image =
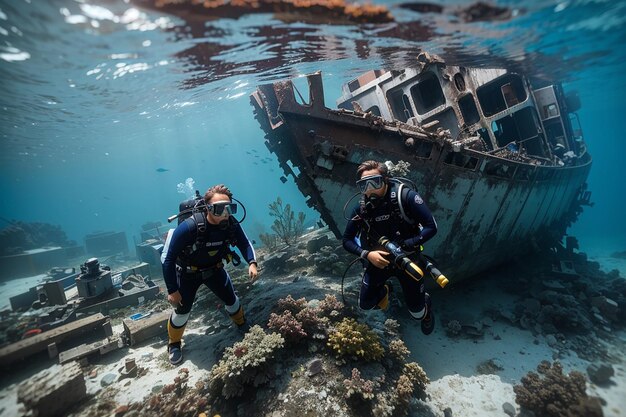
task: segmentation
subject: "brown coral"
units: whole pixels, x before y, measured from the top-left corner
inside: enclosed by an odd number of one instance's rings
[[[367,380],[362,378],[359,370],[353,367],[351,377],[352,378],[344,380],[344,385],[346,389],[346,393],[345,395],[347,399],[356,396],[363,400],[368,400],[374,398],[374,392],[375,384],[373,381]]]
[[[279,333],[288,341],[293,342],[297,342],[306,337],[307,337],[307,333],[303,330],[302,323],[295,318],[289,310],[285,310],[280,316],[271,312],[267,327]]]
[[[241,395],[246,385],[252,385],[257,386],[268,381],[273,372],[271,361],[277,350],[283,347],[284,343],[283,337],[276,333],[266,334],[260,326],[256,325],[251,328],[242,341],[237,343],[232,347],[226,348],[223,358],[212,368],[209,377],[209,388],[214,395],[222,395],[225,399]]]
[[[561,364],[556,361],[553,365],[546,361],[542,361],[537,367],[538,374],[534,372],[530,372],[521,379],[521,385],[514,386],[514,391],[516,395],[516,402],[523,408],[531,411],[538,415],[548,417],[563,417],[574,416],[580,404],[590,400],[586,393],[586,381],[584,375],[577,371],[573,371],[568,375],[564,375]]]
[[[290,293],[286,298],[280,299],[277,302],[277,307],[278,311],[282,311],[287,310],[295,314],[299,312],[306,307],[307,303],[306,299],[303,297],[297,300],[293,299]]]
[[[335,295],[326,294],[324,300],[320,301],[319,308],[326,314],[330,314],[333,310],[340,311],[344,307],[342,302],[338,301]]]
[[[378,335],[371,330],[366,324],[357,322],[351,318],[344,318],[337,326],[337,327],[329,336],[328,346],[340,356],[352,356],[366,360],[379,360],[384,355],[384,349],[380,343]]]

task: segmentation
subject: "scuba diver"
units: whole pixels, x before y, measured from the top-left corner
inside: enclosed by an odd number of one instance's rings
[[[349,252],[368,261],[362,280],[359,297],[359,305],[361,309],[367,310],[379,308],[385,310],[388,306],[391,286],[385,282],[395,275],[400,282],[407,306],[412,318],[421,321],[421,330],[426,336],[433,332],[435,322],[429,294],[425,290],[422,270],[417,266],[422,245],[437,233],[437,225],[430,211],[418,193],[400,181],[389,177],[387,165],[369,159],[358,166],[356,183],[362,196],[358,206],[354,208],[343,234],[343,247]]]
[[[192,200],[198,209],[168,233],[162,254],[163,274],[168,293],[168,300],[174,309],[168,321],[168,350],[170,362],[175,365],[183,360],[181,341],[197,291],[201,284],[205,285],[222,301],[232,321],[240,328],[246,324],[243,308],[235,291],[228,272],[224,268],[223,261],[232,261],[235,266],[240,262],[239,256],[229,246],[236,246],[249,265],[248,272],[251,282],[255,282],[258,276],[255,252],[250,241],[239,223],[232,215],[236,213],[237,204],[232,203],[232,193],[226,186],[219,184],[208,189],[203,198]],[[169,220],[182,216],[184,210],[178,216],[174,216]]]

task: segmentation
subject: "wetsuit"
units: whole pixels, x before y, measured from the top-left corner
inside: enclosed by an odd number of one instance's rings
[[[226,309],[235,323],[239,325],[244,323],[243,310],[236,294],[229,275],[223,267],[222,261],[230,252],[229,241],[234,239],[236,246],[248,264],[256,262],[254,249],[238,222],[232,222],[226,230],[207,222],[204,233],[199,231],[194,220],[191,216],[184,221],[175,229],[169,233],[162,255],[163,274],[167,289],[169,295],[179,290],[182,297],[181,304],[175,308],[168,324],[168,331],[170,338],[170,343],[180,343],[183,331],[188,319],[196,293],[201,284],[205,285],[223,301]]]
[[[398,245],[407,253],[415,253],[421,245],[434,236],[437,231],[437,225],[432,214],[419,194],[409,189],[402,201],[404,211],[409,219],[413,220],[415,224],[410,224],[402,218],[397,202],[396,189],[393,185],[389,184],[385,195],[372,207],[366,208],[361,204],[354,208],[343,235],[343,247],[349,252],[366,259],[370,250],[385,250],[376,243],[380,237],[385,236]],[[425,306],[425,292],[423,280],[417,281],[413,279],[396,267],[392,260],[388,258],[392,262],[383,269],[378,268],[368,262],[363,278],[359,298],[359,306],[363,309],[371,309],[377,307],[386,308],[388,290],[384,284],[391,276],[396,276],[400,282],[408,309],[413,317],[417,319],[422,319],[426,313]],[[417,258],[416,254],[409,257],[416,262]]]

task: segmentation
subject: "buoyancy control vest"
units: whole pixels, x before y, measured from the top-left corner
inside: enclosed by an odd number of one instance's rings
[[[197,192],[196,197],[191,199],[182,201],[179,205],[178,225],[187,220],[190,223],[191,227],[195,229],[196,239],[194,243],[186,247],[183,253],[180,257],[180,261],[188,266],[192,264],[192,259],[200,249],[205,247],[207,240],[206,232],[207,228],[207,213],[206,206]],[[237,240],[235,226],[238,222],[231,215],[227,228],[228,232],[227,243],[227,249],[222,257],[227,263],[231,262],[236,266],[241,263],[240,257],[237,253],[230,249],[230,246],[236,246]]]
[[[370,236],[371,228],[382,219],[386,222],[390,222],[386,228],[405,231],[414,234],[419,234],[421,227],[418,222],[408,216],[406,209],[409,192],[416,189],[415,185],[411,180],[401,177],[388,177],[389,197],[379,203],[383,206],[372,207],[363,196],[360,201],[360,215],[370,230],[366,233],[368,241],[373,248],[374,243],[381,236]],[[385,218],[386,214],[390,215]]]

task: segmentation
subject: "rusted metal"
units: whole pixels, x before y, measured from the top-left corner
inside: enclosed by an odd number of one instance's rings
[[[71,339],[89,332],[100,330],[108,318],[99,313],[36,335],[4,347],[0,349],[0,367],[5,368],[12,365],[18,360],[22,360],[35,354],[41,352],[48,350],[50,344],[54,343],[58,344],[64,341]],[[57,347],[52,347],[53,352],[56,348]]]
[[[278,156],[281,167],[296,166],[300,172],[296,176],[289,167],[284,173],[292,175],[301,191],[339,238],[345,225],[344,203],[355,194],[354,174],[359,163],[367,159],[410,163],[410,171],[406,176],[416,183],[438,222],[439,232],[425,249],[457,281],[531,250],[530,242],[541,239],[558,240],[580,211],[580,205],[588,201],[585,183],[592,163],[581,134],[574,134],[564,93],[558,84],[535,91],[524,77],[501,69],[477,69],[449,66],[436,56],[421,55],[415,68],[379,73],[376,78],[366,77],[345,84],[336,110],[326,108],[320,72],[307,76],[310,94],[308,104],[296,103],[292,82],[284,81],[259,87],[252,100],[257,119],[266,133],[266,146]],[[280,119],[281,123],[268,123],[269,118]]]

